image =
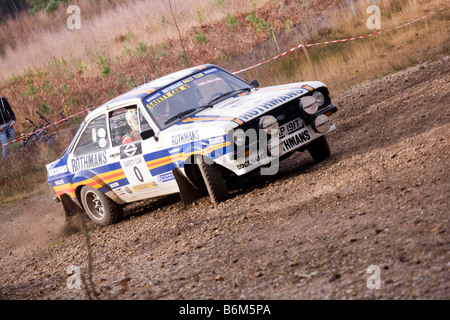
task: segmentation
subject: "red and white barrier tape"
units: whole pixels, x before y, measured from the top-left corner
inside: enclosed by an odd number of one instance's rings
[[[382,34],[398,29],[405,27],[412,24],[429,17],[447,8],[449,6],[446,6],[431,13],[419,18],[399,26],[386,30],[381,31],[366,35],[345,39],[329,41],[322,42],[309,44],[301,44],[294,47],[272,58],[265,61],[246,68],[238,71],[233,72],[233,74],[238,74],[244,72],[272,61],[277,59],[300,48],[305,47],[305,48],[319,45],[328,44],[338,43],[356,40],[370,37]]]
[[[56,125],[67,120],[72,118],[80,114],[91,110],[90,109],[89,107],[87,110],[83,110],[77,113],[65,118],[58,121],[47,126],[40,128],[37,130],[33,132],[26,134],[23,135],[19,138],[14,139],[16,140],[11,141],[6,144],[0,146],[1,147],[5,147],[13,143],[17,142],[26,138],[27,137],[37,133],[41,131]]]
[[[381,31],[366,35],[345,39],[335,40],[309,44],[301,44],[294,47],[272,58],[244,69],[237,71],[233,72],[233,74],[238,74],[270,62],[279,58],[300,48],[305,47],[305,48],[319,45],[328,44],[338,43],[356,40],[370,37],[382,34],[398,29],[405,27],[412,24],[429,17],[445,9],[450,6],[446,6],[424,16],[399,26],[389,29]],[[84,110],[77,113],[59,121],[42,128],[34,132],[26,134],[19,138],[4,145],[1,145],[2,148],[8,145],[19,141],[40,131],[56,125],[73,117],[84,112],[89,111],[89,110]]]

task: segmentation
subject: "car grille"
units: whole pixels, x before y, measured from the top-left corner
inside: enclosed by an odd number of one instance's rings
[[[251,129],[257,130],[259,129],[258,125],[261,118],[268,115],[274,116],[278,121],[279,125],[281,126],[291,121],[300,117],[300,111],[298,105],[298,99],[295,99],[285,104],[280,106],[275,109],[265,113],[256,119],[254,119],[240,126],[244,131]]]

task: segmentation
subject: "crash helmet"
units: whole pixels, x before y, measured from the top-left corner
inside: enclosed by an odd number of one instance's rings
[[[138,122],[138,113],[137,108],[128,108],[126,112],[126,121],[133,131],[139,131]]]

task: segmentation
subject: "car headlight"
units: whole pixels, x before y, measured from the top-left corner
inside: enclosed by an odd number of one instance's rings
[[[318,110],[319,106],[317,100],[312,96],[305,96],[300,99],[299,106],[302,111],[309,115],[311,115],[315,114]]]
[[[317,103],[319,108],[323,106],[324,106],[325,102],[325,97],[323,93],[319,91],[314,91],[312,96],[316,99]]]
[[[331,126],[331,122],[329,117],[323,114],[320,115],[313,119],[312,124],[313,129],[317,132],[322,134],[328,132]]]
[[[264,130],[265,132],[270,134],[274,133],[279,130],[279,125],[277,120],[275,117],[268,115],[270,116],[265,116],[260,119],[259,124],[259,128]]]
[[[234,144],[237,146],[242,146],[245,144],[246,136],[244,130],[240,129],[236,129],[238,130],[235,130],[233,136]]]
[[[270,156],[279,157],[279,154],[280,156],[282,150],[280,144],[280,140],[277,138],[275,138],[268,141],[268,155]]]

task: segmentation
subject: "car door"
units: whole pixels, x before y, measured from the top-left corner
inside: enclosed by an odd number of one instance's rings
[[[110,138],[108,134],[107,118],[106,114],[101,114],[86,124],[77,141],[76,145],[68,156],[67,162],[68,170],[73,174],[72,185],[76,186],[81,185],[89,185],[103,192],[108,192],[104,185],[110,182],[114,182],[114,179],[109,179],[110,164],[107,156],[110,146]]]
[[[128,202],[145,199],[150,197],[158,191],[154,190],[158,186],[148,168],[144,158],[142,142],[140,135],[141,129],[146,130],[148,123],[141,123],[143,117],[139,116],[141,111],[135,104],[128,106],[117,108],[109,112],[109,124],[111,135],[112,146],[108,153],[108,157],[119,164],[127,180],[128,184],[117,184],[113,189],[119,197]]]

